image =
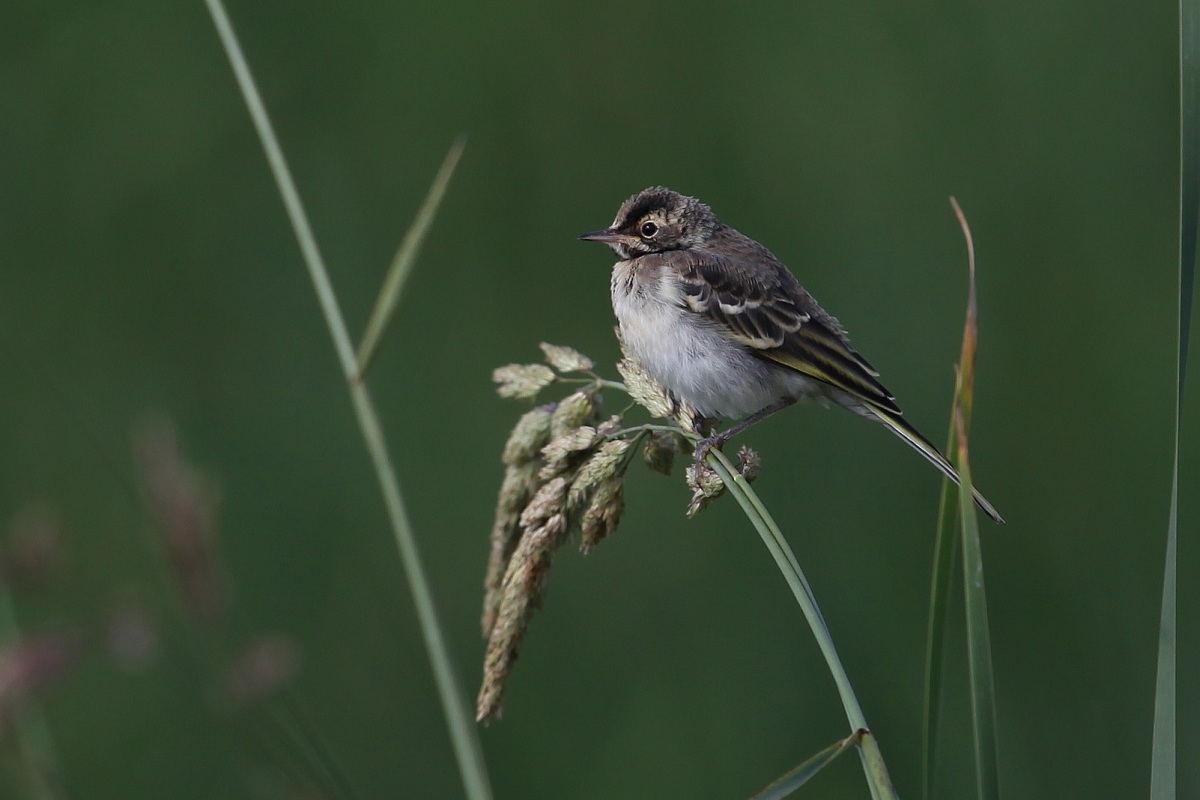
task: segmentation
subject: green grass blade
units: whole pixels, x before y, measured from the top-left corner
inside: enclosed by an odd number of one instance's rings
[[[1176,569],[1178,484],[1178,450],[1176,450],[1172,491],[1170,502],[1167,549],[1161,610],[1153,728],[1150,796],[1152,800],[1175,800],[1176,792]]]
[[[943,478],[937,529],[934,547],[927,632],[924,696],[922,784],[925,800],[931,800],[936,769],[937,738],[940,707],[945,636],[956,542],[956,528],[959,487],[948,478]],[[957,446],[956,426],[952,423],[946,452],[955,453]]]
[[[957,467],[962,483],[959,499],[959,508],[962,525],[962,559],[970,690],[978,797],[982,800],[998,800],[999,794],[994,685],[982,555],[975,507],[971,499],[971,481],[964,418],[960,412],[957,416],[959,429]]]
[[[923,796],[928,800],[933,797],[933,785],[936,772],[937,738],[941,699],[945,637],[956,541],[955,530],[961,519],[961,496],[972,497],[971,485],[958,486],[945,477],[942,488],[933,557],[926,649],[922,776]],[[960,225],[967,249],[968,263],[968,299],[959,369],[954,392],[946,452],[952,459],[960,452],[960,422],[964,439],[971,415],[973,368],[977,334],[975,280],[975,256],[972,235],[964,214],[955,198],[951,196],[950,203]],[[986,625],[986,606],[983,621]]]
[[[852,730],[863,734],[858,748],[873,800],[891,800],[897,798],[876,739],[869,734],[869,728],[808,582],[785,538],[772,517],[750,485],[721,451],[713,450],[706,461],[718,474],[764,542],[792,591],[811,629],[833,677]]]
[[[466,137],[460,137],[453,143],[432,183],[426,196],[392,261],[366,328],[356,356],[358,380],[363,378],[378,349],[384,334],[393,316],[405,285],[458,164],[466,144]]]
[[[822,750],[775,781],[753,796],[750,800],[780,800],[792,794],[821,770],[849,748],[858,744],[863,734],[859,731],[847,738],[836,742]]]
[[[1189,348],[1192,304],[1194,294],[1198,228],[1200,224],[1200,0],[1180,0],[1180,76],[1181,110],[1180,253],[1179,287],[1177,396],[1182,399]]]
[[[997,760],[994,687],[981,553],[967,457],[966,431],[969,425],[972,400],[973,368],[977,337],[974,250],[970,229],[956,200],[951,197],[951,203],[962,229],[968,252],[969,285],[967,311],[960,364],[946,453],[955,458],[963,485],[957,488],[949,479],[943,481],[933,558],[926,651],[922,778],[923,794],[927,800],[932,797],[936,769],[937,739],[943,677],[944,646],[954,558],[956,521],[960,524],[963,537],[963,558],[972,714],[979,797],[998,797]]]
[[[365,385],[359,381],[355,353],[327,271],[285,159],[248,66],[221,0],[205,0],[268,160],[317,295],[349,390],[357,420],[378,480],[415,607],[467,797],[473,800],[490,800],[492,794],[473,717],[461,691],[438,618],[432,594],[422,563],[375,405]]]
[[[967,429],[973,405],[973,371],[977,346],[977,312],[973,239],[965,216],[953,196],[951,203],[962,228],[968,251],[968,298],[953,415],[956,443],[953,453],[960,478],[959,507],[969,679],[976,772],[977,796],[982,800],[998,800],[999,794],[994,684],[985,588],[983,559],[972,489],[973,485],[970,472]]]
[[[1179,277],[1177,325],[1177,355],[1173,469],[1160,618],[1153,729],[1150,794],[1152,800],[1174,800],[1176,793],[1176,763],[1177,655],[1176,622],[1178,497],[1181,417],[1190,335],[1192,302],[1194,293],[1198,227],[1200,223],[1200,3],[1195,0],[1179,0],[1180,116],[1180,142]]]

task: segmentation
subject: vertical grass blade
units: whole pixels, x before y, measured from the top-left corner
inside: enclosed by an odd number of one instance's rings
[[[1189,349],[1192,303],[1194,293],[1198,227],[1200,223],[1200,0],[1181,0],[1180,7],[1181,50],[1180,63],[1181,115],[1180,243],[1177,394],[1182,399]]]
[[[474,721],[461,691],[438,619],[432,593],[421,561],[376,408],[366,386],[359,381],[356,357],[334,290],[285,159],[248,66],[221,0],[205,0],[220,40],[228,58],[263,147],[316,292],[347,384],[358,422],[378,480],[415,607],[467,797],[473,800],[490,800],[492,794]]]
[[[994,692],[982,557],[968,461],[967,435],[973,397],[973,369],[977,340],[977,325],[974,246],[969,226],[955,198],[949,198],[967,245],[969,279],[967,310],[947,448],[947,453],[955,460],[962,484],[958,488],[948,478],[943,481],[933,558],[926,653],[922,775],[923,796],[928,800],[933,796],[945,637],[955,546],[956,521],[962,531],[962,556],[973,732],[978,797],[991,799],[999,797]]]
[[[1174,800],[1176,793],[1176,613],[1178,489],[1179,477],[1181,415],[1189,345],[1197,247],[1197,234],[1200,223],[1200,1],[1181,0],[1179,8],[1180,41],[1180,211],[1179,278],[1177,321],[1177,356],[1172,485],[1168,520],[1156,679],[1151,771],[1151,800]]]
[[[1176,796],[1176,567],[1178,484],[1178,445],[1176,445],[1172,491],[1170,502],[1167,545],[1161,609],[1152,746],[1151,779],[1151,800],[1175,800]]]
[[[976,772],[977,796],[982,800],[998,800],[999,794],[994,685],[982,555],[976,514],[970,491],[971,483],[964,415],[959,408],[956,413],[956,423],[959,430],[956,466],[959,472],[963,487],[960,492],[959,508],[962,525],[962,557],[970,690]]]
[[[358,349],[356,358],[358,379],[363,380],[397,306],[405,284],[434,219],[467,143],[465,137],[459,137],[451,146],[420,208],[391,263]]]
[[[972,499],[972,483],[969,464],[967,426],[973,404],[973,370],[977,345],[977,312],[975,278],[975,260],[972,236],[964,214],[953,196],[951,203],[962,228],[968,251],[968,299],[954,408],[954,420],[956,437],[955,464],[960,477],[959,514],[961,523],[964,602],[965,607],[970,691],[976,771],[977,796],[982,800],[998,800],[999,794],[994,685],[982,555],[975,509]]]
[[[937,739],[941,694],[946,622],[950,595],[952,572],[955,553],[959,487],[948,478],[943,478],[934,547],[927,632],[924,696],[922,787],[925,800],[931,800],[936,769]],[[957,453],[957,426],[952,418],[946,453]]]

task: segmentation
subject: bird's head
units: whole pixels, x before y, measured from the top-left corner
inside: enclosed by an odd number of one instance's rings
[[[579,239],[606,243],[624,260],[652,253],[701,247],[721,226],[709,207],[695,198],[682,195],[664,187],[651,187],[631,197],[622,204],[610,228],[582,234]]]

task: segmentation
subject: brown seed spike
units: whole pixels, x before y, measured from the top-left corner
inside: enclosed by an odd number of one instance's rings
[[[545,584],[554,554],[561,545],[567,531],[566,516],[556,512],[537,527],[526,530],[511,560],[503,582],[503,594],[485,652],[483,679],[477,701],[477,721],[487,722],[500,716],[503,692],[534,610],[540,607],[544,598]]]

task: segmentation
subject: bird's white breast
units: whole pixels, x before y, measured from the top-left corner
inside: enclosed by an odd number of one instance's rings
[[[812,394],[812,382],[797,373],[766,364],[741,345],[731,340],[717,325],[686,307],[678,280],[668,267],[653,271],[639,271],[631,261],[620,261],[615,266],[612,281],[612,301],[625,345],[656,379],[680,398],[690,403],[706,416],[738,417],[758,411],[786,397],[797,397]]]

